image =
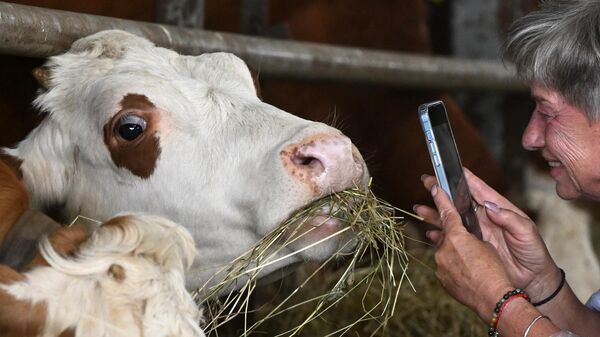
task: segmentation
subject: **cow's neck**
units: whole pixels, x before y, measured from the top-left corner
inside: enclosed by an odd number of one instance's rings
[[[251,249],[263,236],[253,229],[260,227],[252,221],[259,221],[243,209],[228,205],[232,202],[221,200],[191,200],[191,198],[177,198],[166,193],[141,189],[136,191],[133,187],[123,186],[119,188],[93,183],[94,189],[82,183],[73,185],[69,193],[64,207],[66,219],[72,219],[78,215],[82,215],[101,221],[105,221],[121,212],[146,212],[163,216],[187,228],[194,239],[198,251],[198,255],[191,270],[186,273],[186,285],[190,290],[195,289],[206,282],[217,272],[236,258]],[[263,274],[268,274],[291,263],[297,262],[297,258],[290,258],[266,268]],[[212,280],[210,284],[218,283],[218,278]],[[287,250],[282,254],[288,254]],[[144,184],[148,186],[153,184]]]

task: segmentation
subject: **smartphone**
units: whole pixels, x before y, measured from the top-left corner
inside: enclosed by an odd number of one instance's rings
[[[463,223],[469,232],[473,234],[480,239],[482,238],[481,231],[476,214],[475,203],[472,198],[465,178],[460,158],[449,121],[445,107],[442,101],[437,101],[420,105],[418,111],[420,120],[433,166],[439,185],[449,196],[461,216]]]

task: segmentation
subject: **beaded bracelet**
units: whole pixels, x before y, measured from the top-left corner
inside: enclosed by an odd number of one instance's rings
[[[559,285],[557,288],[551,295],[544,299],[538,302],[534,303],[531,304],[534,306],[539,306],[544,304],[548,302],[554,298],[560,291],[563,287],[565,283],[565,273],[563,269],[559,268],[561,275],[561,280]]]
[[[497,328],[500,317],[504,309],[508,303],[512,300],[516,298],[523,298],[529,302],[530,302],[529,296],[521,289],[517,288],[506,293],[497,303],[494,309],[490,326],[488,328],[488,336],[493,337],[498,337],[499,335]]]

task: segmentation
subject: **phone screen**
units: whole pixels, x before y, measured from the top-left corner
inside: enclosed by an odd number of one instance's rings
[[[450,191],[448,191],[459,213],[464,214],[471,206],[471,199],[467,183],[464,177],[462,166],[457,150],[452,132],[448,123],[444,106],[440,103],[429,107],[429,112],[433,134],[435,138],[439,153],[440,160],[442,165]]]
[[[440,101],[422,105],[419,109],[421,122],[426,136],[430,153],[436,174],[441,187],[448,193],[461,217],[465,226],[469,231],[481,239],[481,232],[476,215],[472,207],[473,203],[466,180],[464,176],[463,169],[450,125],[447,116],[446,110],[442,102]]]

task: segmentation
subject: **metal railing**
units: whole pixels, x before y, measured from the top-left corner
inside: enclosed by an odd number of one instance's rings
[[[197,54],[216,51],[231,52],[241,57],[264,76],[329,81],[388,85],[414,88],[513,91],[522,91],[527,88],[514,77],[514,68],[495,61],[459,59],[355,48],[254,37],[234,34],[192,29],[63,11],[0,2],[0,53],[20,56],[47,57],[65,52],[76,39],[105,29],[120,29],[148,38],[157,45],[175,50],[184,54]]]

